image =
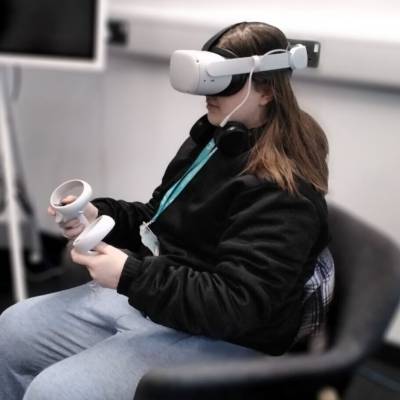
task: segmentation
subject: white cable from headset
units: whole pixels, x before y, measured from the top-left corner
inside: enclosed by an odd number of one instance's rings
[[[256,55],[252,56],[253,62],[253,66],[249,74],[248,82],[247,83],[248,85],[246,94],[243,100],[226,116],[220,124],[219,127],[224,127],[227,123],[232,115],[246,102],[250,94],[252,77],[253,73],[260,63],[262,58],[272,53],[281,52],[287,52],[287,50],[281,49],[273,49],[262,56],[258,56]]]
[[[247,91],[245,96],[241,102],[226,116],[220,124],[220,127],[224,127],[229,120],[232,115],[246,102],[250,94],[252,81],[251,83],[253,73],[256,67],[256,64],[254,64],[249,74],[249,77],[247,83]]]

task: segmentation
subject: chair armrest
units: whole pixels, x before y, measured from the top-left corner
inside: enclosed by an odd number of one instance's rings
[[[235,399],[265,399],[267,394],[270,399],[300,399],[299,394],[306,398],[320,388],[328,385],[337,387],[340,391],[347,381],[350,373],[358,363],[358,351],[355,347],[353,350],[341,351],[331,351],[320,354],[289,355],[280,357],[262,357],[248,361],[224,362],[208,364],[201,364],[175,368],[161,369],[152,370],[141,379],[137,388],[134,400],[191,400],[204,399],[208,400]]]

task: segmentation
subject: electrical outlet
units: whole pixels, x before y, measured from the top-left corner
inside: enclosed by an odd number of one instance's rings
[[[307,40],[288,39],[289,44],[289,48],[297,44],[301,44],[305,46],[307,50],[308,60],[308,67],[316,68],[318,67],[320,54],[321,46],[320,42]]]
[[[126,21],[118,20],[108,20],[108,43],[111,45],[125,46],[128,42],[128,35],[129,33],[128,24]]]

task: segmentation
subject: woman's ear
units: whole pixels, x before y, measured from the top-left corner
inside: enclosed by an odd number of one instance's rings
[[[259,101],[260,106],[265,106],[272,101],[273,97],[272,93],[270,89],[263,89],[260,93],[260,103]]]

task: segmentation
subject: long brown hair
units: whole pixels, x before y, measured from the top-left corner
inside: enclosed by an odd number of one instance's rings
[[[318,191],[325,194],[328,190],[328,168],[327,164],[328,146],[327,139],[323,131],[316,121],[299,107],[290,82],[291,70],[270,72],[261,72],[253,74],[253,83],[256,91],[268,90],[272,94],[272,99],[267,106],[267,125],[250,152],[250,156],[244,172],[250,172],[260,177],[274,180],[281,188],[293,193],[298,193],[296,178],[301,178],[312,185]],[[272,49],[286,49],[288,44],[286,37],[279,29],[268,24],[255,22],[244,22],[234,26],[223,35],[218,42],[218,47],[231,50],[239,57],[264,54]]]

